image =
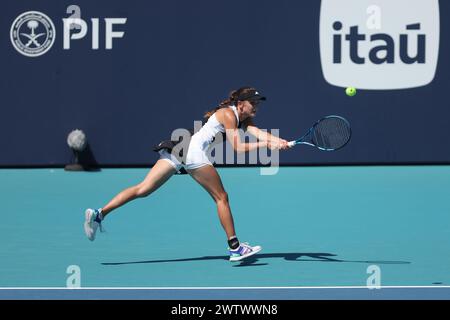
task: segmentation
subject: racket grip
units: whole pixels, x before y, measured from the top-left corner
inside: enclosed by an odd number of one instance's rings
[[[289,143],[288,141],[288,145],[291,149],[291,147],[295,146],[296,142],[294,141],[290,141]]]

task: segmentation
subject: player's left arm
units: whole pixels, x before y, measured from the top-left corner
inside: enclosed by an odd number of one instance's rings
[[[289,142],[281,138],[275,136],[271,134],[264,130],[262,130],[257,127],[253,124],[249,124],[247,127],[247,131],[254,136],[260,141],[265,141],[270,142],[274,144],[280,145],[279,149],[285,149],[289,148],[288,143]]]

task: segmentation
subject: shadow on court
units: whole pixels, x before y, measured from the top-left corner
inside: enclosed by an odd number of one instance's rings
[[[259,266],[269,265],[265,260],[267,259],[280,258],[288,261],[311,262],[328,262],[351,263],[376,264],[410,264],[410,262],[404,261],[367,261],[343,260],[335,258],[338,255],[329,253],[269,253],[265,254],[258,254],[243,261],[238,264],[234,265],[234,267]],[[225,260],[229,260],[229,256],[203,256],[205,257],[186,258],[166,260],[130,261],[132,262],[112,262],[102,263],[102,265],[118,265],[141,264],[164,263],[186,262],[191,261]]]

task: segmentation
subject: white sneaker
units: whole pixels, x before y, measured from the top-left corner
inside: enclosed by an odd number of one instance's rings
[[[98,227],[102,233],[103,229],[100,221],[99,223],[97,218],[100,213],[98,210],[91,209],[87,209],[85,212],[85,216],[84,229],[86,235],[90,241],[94,241],[95,239],[96,234]]]
[[[263,247],[259,246],[255,246],[253,247],[246,243],[240,243],[240,244],[239,248],[235,249],[236,250],[229,249],[230,255],[230,259],[228,259],[232,262],[239,261],[249,257],[261,251]]]

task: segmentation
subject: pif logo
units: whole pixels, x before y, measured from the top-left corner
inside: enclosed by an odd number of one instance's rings
[[[14,47],[19,53],[28,57],[38,57],[44,54],[51,49],[55,41],[56,35],[56,31],[54,23],[48,16],[41,12],[35,11],[29,11],[21,14],[16,18],[12,24],[10,31],[10,39]],[[81,18],[81,11],[79,7],[73,5],[68,8],[68,13],[73,11],[75,12],[71,17],[62,19],[63,23],[63,49],[68,51],[71,47],[71,41],[76,40],[83,39],[88,32],[89,28],[88,22]],[[113,50],[113,40],[116,38],[124,38],[125,31],[114,31],[114,26],[126,24],[128,18],[104,18],[105,32],[105,50]],[[100,18],[91,18],[92,28],[92,50],[98,50],[100,47]],[[78,32],[72,30],[79,30]]]
[[[362,89],[382,90],[387,89],[402,89],[423,86],[429,84],[434,78],[438,61],[439,41],[439,5],[438,0],[322,0],[320,20],[320,47],[322,70],[327,82],[335,86],[346,87],[350,85]]]
[[[55,27],[51,19],[46,15],[40,12],[34,11],[30,11],[21,14],[16,18],[11,27],[10,34],[11,41],[15,49],[22,54],[29,57],[37,57],[43,55],[52,47],[55,40]]]

